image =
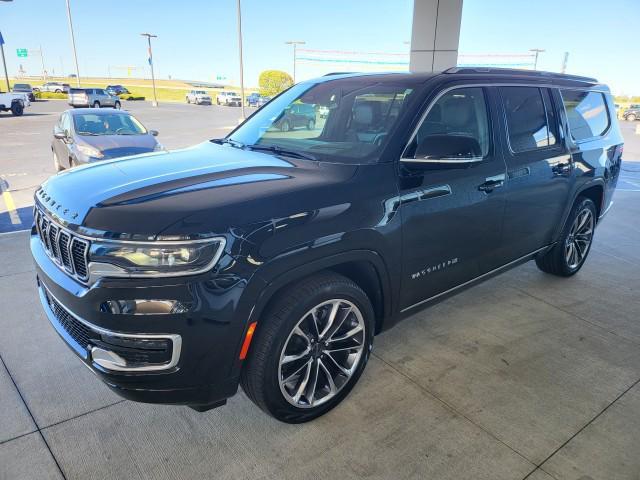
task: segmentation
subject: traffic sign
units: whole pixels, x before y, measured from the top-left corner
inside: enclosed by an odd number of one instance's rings
[[[18,48],[20,49],[16,49],[17,55],[19,57],[27,57],[28,55],[28,50],[23,48]]]

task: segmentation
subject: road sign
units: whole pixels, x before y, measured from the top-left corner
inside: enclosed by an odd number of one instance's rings
[[[19,57],[27,57],[28,55],[28,50],[23,48],[21,49],[16,49],[17,55]]]

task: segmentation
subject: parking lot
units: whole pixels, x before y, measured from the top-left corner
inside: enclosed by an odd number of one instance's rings
[[[0,479],[109,479],[214,478],[219,479],[316,478],[553,479],[640,479],[640,303],[638,299],[640,251],[640,135],[635,134],[635,124],[621,122],[626,141],[623,170],[613,208],[598,229],[588,262],[577,276],[566,280],[544,274],[530,262],[418,314],[376,338],[372,359],[351,396],[328,415],[305,425],[284,425],[265,415],[240,392],[225,407],[200,414],[188,408],[139,404],[118,398],[87,370],[51,329],[38,301],[28,242],[33,190],[54,171],[50,147],[52,125],[67,103],[51,101],[34,103],[21,118],[0,114],[0,183],[3,193],[0,208],[0,412]],[[147,128],[160,130],[159,141],[171,150],[225,135],[239,122],[240,108],[165,103],[155,109],[145,102],[124,104]]]

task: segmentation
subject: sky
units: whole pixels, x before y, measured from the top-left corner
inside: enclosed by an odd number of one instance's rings
[[[640,20],[640,0],[464,0],[459,50],[459,63],[486,63],[492,60],[486,54],[515,55],[499,57],[503,63],[521,63],[531,48],[546,49],[539,57],[538,69],[559,72],[565,52],[569,52],[567,73],[591,76],[609,84],[615,94],[640,94],[640,42],[624,31]],[[237,85],[239,78],[236,0],[70,0],[81,76],[150,77],[146,41],[139,33],[148,32],[158,35],[153,41],[154,64],[157,78],[214,81],[221,76],[226,83]],[[242,18],[245,86],[257,86],[259,73],[267,68],[293,72],[293,51],[287,40],[306,41],[298,52],[297,81],[332,71],[406,70],[410,46],[413,0],[242,0]],[[75,72],[64,0],[14,0],[8,3],[0,2],[0,30],[5,40],[5,52],[9,74],[15,76],[21,65],[28,75],[38,75],[42,70],[40,48],[48,74]],[[16,48],[27,48],[30,52],[26,59],[17,57]]]

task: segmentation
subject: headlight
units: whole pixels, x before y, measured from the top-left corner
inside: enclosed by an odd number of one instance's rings
[[[168,241],[146,242],[120,241],[107,241],[93,240],[89,251],[90,269],[90,275],[99,276],[133,277],[150,276],[171,276],[197,274],[209,270],[216,264],[224,249],[225,239],[220,237],[210,239],[186,241]]]
[[[157,142],[156,146],[155,146],[153,151],[166,151],[165,147],[161,144],[162,143]]]
[[[77,145],[78,150],[87,156],[97,158],[103,158],[104,154],[94,147],[89,145],[84,145],[81,144]]]

